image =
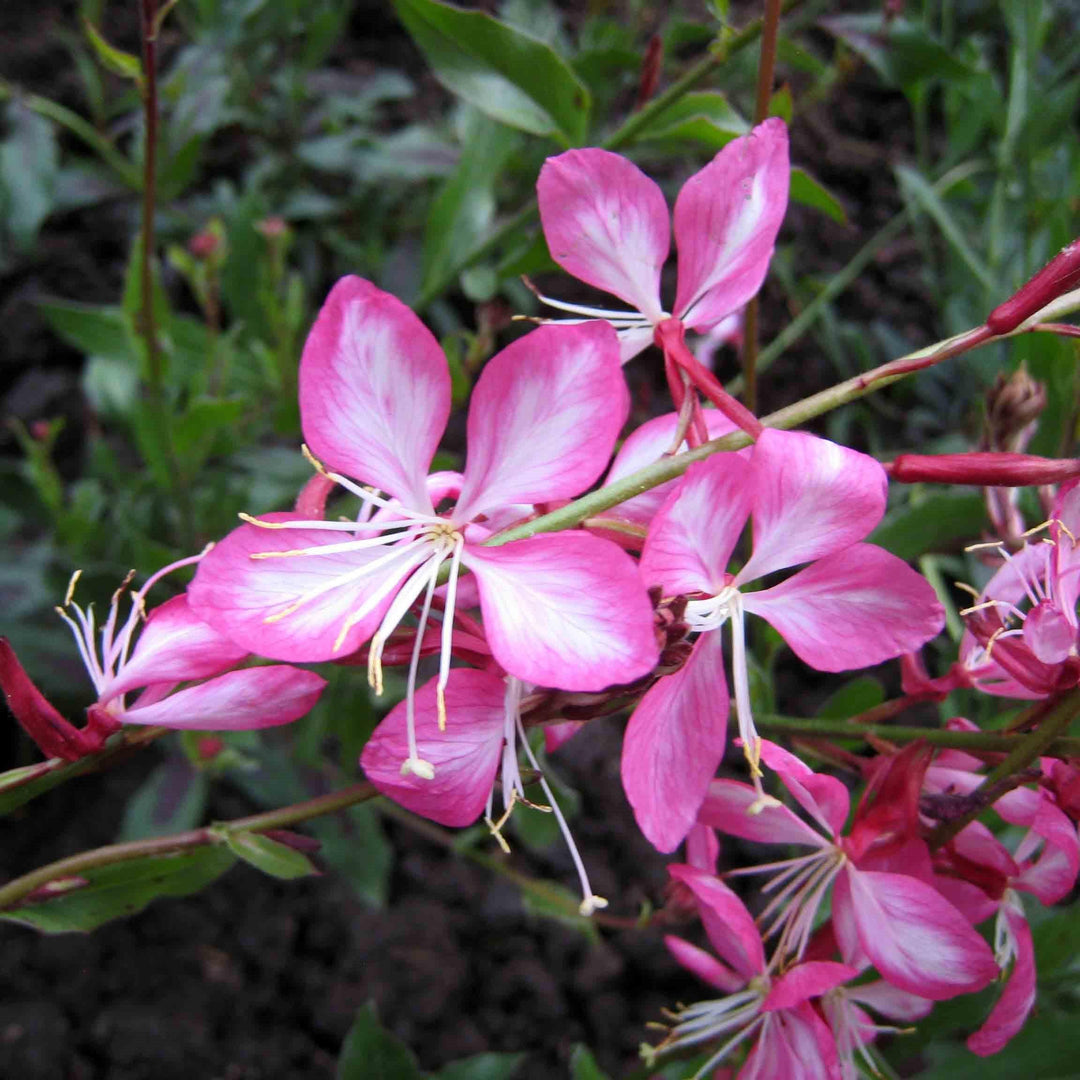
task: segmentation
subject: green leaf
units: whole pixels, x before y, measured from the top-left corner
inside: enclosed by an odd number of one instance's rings
[[[573,1049],[570,1059],[570,1070],[571,1080],[609,1080],[608,1074],[602,1071],[596,1062],[595,1058],[590,1049],[585,1044],[577,1044]]]
[[[173,435],[176,454],[188,472],[193,473],[215,450],[219,435],[234,428],[245,414],[245,401],[233,398],[227,399],[201,398],[193,401],[174,424]]]
[[[472,250],[490,226],[496,208],[495,187],[506,164],[520,143],[520,137],[503,125],[475,112],[467,123],[463,138],[463,149],[458,165],[432,203],[425,230],[422,264],[422,289],[427,289],[450,273],[460,261],[462,253]]]
[[[793,117],[794,105],[790,88],[786,83],[771,94],[769,101],[767,114],[771,117],[778,117],[784,120],[789,126]]]
[[[590,95],[584,84],[552,48],[532,37],[509,27],[483,12],[464,11],[435,0],[394,0],[395,10],[443,85],[487,114],[509,126],[535,134],[553,136],[570,145],[578,145],[585,139],[590,109]]]
[[[636,135],[635,142],[681,141],[697,143],[716,150],[749,131],[751,125],[730,104],[723,94],[710,91],[687,94],[657,116]]]
[[[526,1055],[522,1053],[483,1053],[450,1063],[432,1075],[431,1080],[510,1080],[524,1062]]]
[[[223,830],[226,846],[239,858],[268,875],[285,880],[306,876],[316,875],[320,872],[303,852],[263,835],[246,831]]]
[[[336,1080],[422,1080],[422,1074],[411,1051],[395,1037],[386,1031],[379,1022],[374,1004],[370,1002],[358,1011],[357,1016],[346,1037],[337,1065]]]
[[[996,279],[987,266],[968,243],[964,228],[954,217],[932,185],[916,170],[904,165],[898,165],[896,171],[901,187],[905,194],[935,222],[945,238],[971,272],[985,287],[993,292],[997,290]]]
[[[24,249],[31,245],[41,225],[52,210],[59,169],[59,158],[54,130],[50,123],[20,103],[12,101],[3,114],[9,134],[0,144],[0,219],[15,245]]]
[[[117,48],[108,43],[96,28],[88,19],[84,19],[83,24],[87,38],[99,60],[106,69],[119,76],[133,81],[141,87],[143,75],[141,62],[138,57]]]
[[[204,812],[208,790],[208,784],[205,774],[196,770],[185,757],[177,755],[171,757],[153,771],[127,803],[118,842],[125,842],[180,832],[193,828],[199,824]]]
[[[868,710],[882,703],[885,699],[884,687],[875,677],[863,675],[850,680],[836,691],[818,708],[816,715],[820,717],[846,719]]]
[[[936,491],[889,512],[881,523],[868,539],[892,552],[908,562],[928,552],[947,552],[958,548],[978,537],[985,523],[985,502],[979,493],[955,489],[948,491]]]
[[[71,886],[51,898],[0,911],[0,918],[50,933],[60,933],[92,930],[108,921],[137,913],[158,897],[188,895],[199,891],[229,869],[235,863],[232,853],[222,846],[205,846],[171,854],[147,856],[88,870],[79,877],[63,884]]]
[[[802,168],[797,167],[792,169],[790,187],[790,198],[794,201],[821,211],[840,224],[847,224],[847,217],[843,206],[831,192]]]
[[[884,81],[910,91],[919,81],[927,79],[962,80],[974,74],[974,69],[958,58],[955,52],[947,49],[922,26],[897,17],[885,29],[880,12],[873,13],[830,16],[819,20],[819,25],[843,40],[875,69]]]
[[[321,843],[320,856],[327,866],[344,877],[352,886],[361,898],[374,907],[381,907],[386,903],[393,860],[393,850],[385,835],[374,806],[357,805],[341,813],[311,821],[307,827]]]
[[[599,935],[595,924],[590,917],[581,915],[580,910],[581,899],[579,895],[559,884],[547,881],[532,881],[527,884],[520,883],[523,906],[528,914],[545,918],[553,919],[580,931],[591,940],[595,941],[599,940]]]
[[[100,357],[113,361],[131,361],[133,357],[129,336],[129,325],[123,309],[113,306],[96,306],[59,301],[39,303],[39,309],[55,332],[70,344],[87,355]]]

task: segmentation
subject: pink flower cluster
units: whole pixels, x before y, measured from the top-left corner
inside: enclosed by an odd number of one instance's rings
[[[566,271],[632,305],[620,313],[541,298],[573,317],[537,327],[488,360],[470,395],[463,471],[432,468],[451,414],[451,372],[437,340],[408,307],[370,282],[348,276],[332,288],[303,349],[298,390],[306,452],[318,473],[291,511],[251,518],[198,558],[188,591],[146,613],[145,596],[167,567],[131,596],[131,614],[119,620],[119,592],[102,627],[68,597],[63,609],[97,692],[85,729],[68,724],[32,686],[6,643],[0,650],[0,678],[17,717],[47,754],[71,759],[96,749],[124,723],[224,730],[287,724],[313,707],[324,680],[294,664],[365,662],[372,690],[382,693],[385,664],[406,667],[404,699],[382,721],[362,753],[362,770],[382,793],[416,813],[455,828],[483,817],[495,838],[531,783],[538,782],[577,863],[585,914],[607,903],[595,895],[527,729],[538,722],[574,718],[543,707],[560,693],[606,703],[635,699],[622,750],[622,782],[642,833],[663,853],[687,843],[687,862],[670,868],[678,890],[697,907],[716,956],[672,936],[671,952],[723,996],[678,1010],[658,1051],[718,1042],[701,1075],[753,1042],[740,1077],[853,1077],[885,1027],[864,1010],[907,1023],[939,1000],[980,989],[1011,968],[1002,1000],[969,1045],[992,1053],[1019,1029],[1034,999],[1034,957],[1019,892],[1052,904],[1074,885],[1079,859],[1075,827],[1062,806],[1078,804],[1076,777],[1047,762],[1042,780],[995,803],[1003,819],[1027,831],[1012,852],[982,825],[968,824],[950,844],[931,851],[924,800],[978,792],[983,762],[955,751],[932,758],[921,746],[866,762],[868,786],[849,827],[849,789],[756,733],[746,616],[767,621],[802,662],[822,672],[854,670],[904,656],[907,692],[940,697],[959,684],[1013,697],[1045,697],[1080,681],[1076,609],[1080,583],[1080,480],[1063,485],[1046,539],[1008,557],[972,606],[959,664],[945,679],[931,680],[914,656],[942,627],[945,614],[930,584],[896,556],[865,541],[885,513],[887,473],[873,458],[809,434],[764,428],[691,353],[684,334],[716,331],[760,289],[786,206],[789,171],[786,127],[772,119],[729,145],[683,187],[673,210],[680,271],[672,315],[660,298],[672,227],[660,189],[627,160],[601,150],[573,150],[547,161],[539,180],[540,213],[553,257]],[[698,460],[679,479],[642,491],[573,528],[509,539],[505,531],[675,452],[742,428],[753,445]],[[757,843],[808,847],[809,852],[749,869],[767,877],[758,921],[717,873],[717,831]],[[647,421],[619,443],[631,409],[622,363],[652,342],[661,348],[675,412]],[[732,698],[751,782],[719,778]],[[802,814],[765,791],[772,773]],[[546,729],[551,750],[577,728],[563,723]],[[973,927],[995,918],[996,950]],[[346,516],[327,517],[326,501],[336,490]],[[421,665],[431,656],[433,677],[420,685]],[[241,667],[251,655],[277,663]]]

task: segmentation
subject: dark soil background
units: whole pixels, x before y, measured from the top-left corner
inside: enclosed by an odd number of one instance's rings
[[[158,902],[136,917],[84,936],[43,937],[11,925],[0,926],[0,1077],[24,1080],[268,1080],[333,1076],[337,1053],[359,1005],[374,998],[384,1023],[411,1046],[427,1069],[484,1050],[528,1051],[521,1080],[565,1076],[571,1045],[586,1041],[615,1077],[627,1074],[662,1007],[700,994],[702,988],[668,958],[659,930],[604,931],[598,945],[568,927],[527,917],[512,885],[390,822],[396,862],[387,910],[370,911],[334,876],[279,883],[245,867],[234,869],[198,897]],[[51,336],[33,305],[48,293],[90,302],[112,300],[119,290],[132,207],[119,205],[49,220],[36,259],[0,281],[0,413],[29,420],[63,414],[70,418],[61,457],[67,474],[77,473],[85,414],[77,384],[80,358]],[[827,274],[839,268],[900,206],[890,165],[910,155],[909,113],[904,100],[881,89],[872,73],[857,69],[827,102],[796,118],[792,157],[840,196],[851,218],[846,228],[802,207],[791,207],[780,242],[797,245],[800,273]],[[666,864],[637,833],[618,781],[620,720],[596,721],[560,754],[562,769],[584,797],[575,832],[598,891],[611,899],[613,913],[634,915],[641,901],[662,902]],[[11,877],[48,861],[114,840],[126,799],[144,778],[157,751],[148,751],[108,774],[74,781],[0,823],[0,876]],[[4,77],[64,101],[71,95],[72,77],[55,31],[73,24],[75,3],[0,4],[0,63]],[[934,308],[920,284],[916,251],[898,243],[838,303],[842,316],[861,321],[884,319],[916,346],[931,338]],[[834,378],[808,338],[777,363],[761,386],[763,412],[782,406]],[[377,54],[383,63],[399,55],[415,74],[420,63],[383,5],[358,5],[343,59]],[[770,283],[762,296],[764,341],[791,317],[779,288]],[[222,784],[209,807],[214,818],[232,818],[257,809]],[[514,865],[573,883],[569,862],[556,852],[546,866],[517,851]],[[805,709],[806,684],[784,679],[783,710]],[[16,764],[16,734],[9,720],[0,738],[1,768]]]

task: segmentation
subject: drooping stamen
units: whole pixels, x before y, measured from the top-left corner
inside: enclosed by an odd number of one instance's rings
[[[752,780],[760,800],[769,798],[761,786],[762,772],[760,768],[761,740],[754,725],[750,698],[746,649],[744,616],[741,599],[737,590],[731,589],[732,595],[729,599],[732,634],[732,667],[738,725],[745,755],[750,768]],[[758,812],[768,803],[762,802]]]
[[[462,534],[455,534],[445,601],[440,647],[440,661],[436,694],[439,726],[440,732],[446,729],[446,716],[445,691],[449,679],[458,579],[464,543]]]

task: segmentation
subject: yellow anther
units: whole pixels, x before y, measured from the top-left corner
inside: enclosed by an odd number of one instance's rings
[[[331,475],[317,458],[311,452],[306,443],[301,445],[301,453],[317,473],[327,479],[334,479]]]
[[[974,587],[964,582],[956,581],[953,583],[954,587],[971,595],[977,600],[981,594]]]
[[[608,901],[604,898],[594,894],[584,899],[579,906],[579,914],[584,917],[590,917],[596,910],[608,907]]]
[[[437,689],[436,693],[437,701],[438,725],[440,732],[446,731],[447,713],[445,697],[445,691],[443,685],[437,685]]]
[[[244,522],[261,528],[270,529],[284,529],[289,527],[287,523],[271,522],[258,518],[243,512],[239,512],[238,517]]]
[[[782,805],[780,801],[774,797],[766,793],[762,792],[747,808],[746,813],[751,816],[756,816],[766,809],[776,808]]]
[[[999,551],[1004,549],[1004,544],[1000,541],[992,541],[988,542],[982,542],[966,546],[963,550],[966,552],[972,552],[982,550],[994,549]]]
[[[420,758],[406,758],[402,764],[400,770],[401,776],[415,775],[424,780],[433,780],[435,776],[435,767],[429,762]]]
[[[69,606],[72,603],[74,591],[83,571],[79,568],[72,573],[65,595],[63,607]]]
[[[263,619],[263,624],[273,624],[285,618],[295,612],[304,602],[303,598],[294,602],[275,614],[268,616]]]

